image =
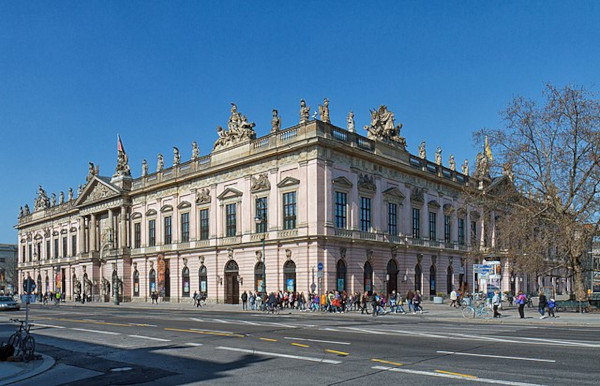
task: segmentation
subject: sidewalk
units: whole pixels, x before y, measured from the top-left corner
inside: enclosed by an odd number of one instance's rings
[[[0,362],[0,385],[6,385],[22,381],[42,373],[53,367],[55,362],[53,358],[42,354],[42,359],[34,360],[27,362]]]

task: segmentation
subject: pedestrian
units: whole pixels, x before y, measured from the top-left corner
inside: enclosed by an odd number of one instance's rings
[[[248,309],[248,295],[246,291],[244,291],[241,296],[242,304],[242,309],[243,311],[247,311]]]
[[[362,314],[366,313],[367,315],[369,313],[367,309],[368,297],[367,292],[364,292],[361,297],[361,304],[360,302],[361,314]]]
[[[546,318],[546,308],[548,303],[547,298],[543,292],[539,292],[538,312],[541,314],[540,319],[542,319]]]
[[[249,302],[250,310],[255,310],[256,299],[256,295],[251,290],[249,298]]]
[[[372,309],[373,307],[372,316],[374,317],[378,315],[379,313],[380,306],[381,302],[380,297],[376,294],[378,293],[373,293],[372,300]]]
[[[422,298],[419,290],[416,290],[413,297],[413,314],[415,314],[418,310],[420,314],[423,314],[423,310],[424,311],[421,305]]]
[[[193,295],[194,306],[197,306],[198,298],[198,294],[196,290]]]
[[[527,302],[527,298],[525,294],[521,291],[519,291],[518,294],[516,302],[517,306],[518,304],[518,309],[520,317],[521,318],[525,318],[524,315],[524,309],[525,305]]]
[[[411,311],[414,315],[415,311],[413,304],[413,300],[415,295],[412,290],[408,289],[410,290],[407,292],[406,298],[408,305],[408,310],[409,314]]]
[[[494,312],[493,317],[495,318],[499,318],[502,316],[501,315],[498,311],[499,308],[501,304],[501,297],[499,292],[497,289],[497,292],[496,290],[492,299],[493,310]]]
[[[458,307],[458,294],[456,290],[457,289],[453,289],[450,294],[450,299],[451,301],[450,306],[453,307]]]
[[[556,303],[554,299],[552,297],[548,302],[548,306],[547,311],[548,309],[548,316],[551,317],[555,318],[555,311]]]

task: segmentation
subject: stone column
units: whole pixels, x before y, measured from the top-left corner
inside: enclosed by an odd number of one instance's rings
[[[115,227],[114,226],[114,220],[113,213],[112,209],[108,209],[108,226],[109,238],[112,237],[113,244],[113,248],[118,246],[117,245],[117,241],[114,236],[115,236],[114,231]],[[103,240],[100,241],[103,242]]]
[[[127,245],[127,241],[126,220],[126,208],[125,206],[121,206],[120,214],[120,218],[119,239],[119,246],[124,249]]]
[[[85,219],[82,215],[78,220],[79,224],[78,229],[77,235],[78,233],[78,251],[81,256],[82,256],[85,251]]]
[[[96,215],[91,213],[90,217],[89,230],[89,241],[90,243],[89,248],[90,252],[95,252],[97,251],[96,234]]]

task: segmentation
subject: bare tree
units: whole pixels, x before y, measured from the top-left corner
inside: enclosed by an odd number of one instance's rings
[[[586,295],[583,283],[583,259],[589,247],[591,236],[597,234],[600,228],[600,102],[595,94],[582,87],[565,86],[561,89],[548,84],[543,93],[543,103],[517,96],[501,114],[504,122],[503,129],[483,129],[473,135],[479,141],[487,135],[494,154],[496,171],[502,166],[505,178],[511,179],[514,188],[496,189],[495,200],[489,200],[502,215],[496,225],[499,244],[512,259],[514,266],[526,272],[564,268],[572,272],[577,299],[584,299]]]

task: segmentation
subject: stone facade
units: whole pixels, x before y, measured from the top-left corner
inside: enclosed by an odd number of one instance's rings
[[[265,273],[267,291],[293,289],[304,293],[340,289],[351,292],[420,289],[426,297],[472,283],[473,247],[480,251],[493,236],[493,216],[465,203],[463,189],[471,182],[469,176],[409,152],[391,113],[383,107],[374,116],[366,137],[318,120],[305,121],[291,128],[275,130],[261,138],[250,135],[216,143],[211,154],[134,178],[118,174],[110,178],[92,172],[78,197],[56,205],[40,205],[31,214],[27,211],[18,219],[20,280],[33,276],[41,289],[64,291],[69,299],[85,295],[88,299],[110,301],[116,285],[122,301],[149,301],[152,290],[168,301],[190,301],[194,291],[206,291],[210,302],[238,303],[241,292],[262,289]]]

